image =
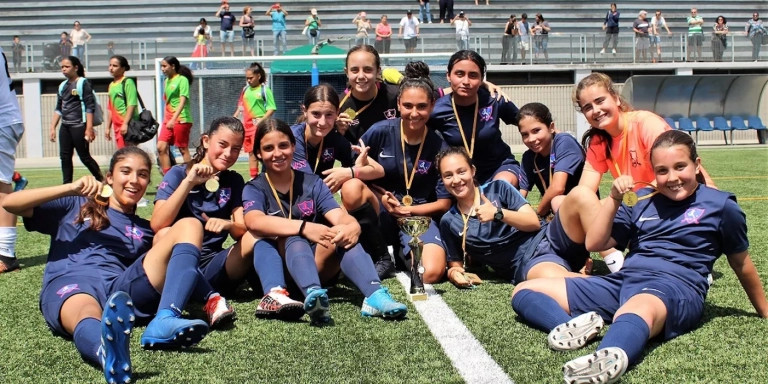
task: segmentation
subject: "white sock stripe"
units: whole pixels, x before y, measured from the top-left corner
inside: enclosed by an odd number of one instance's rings
[[[428,295],[428,300],[412,302],[416,309],[424,320],[435,339],[439,342],[445,353],[466,383],[514,383],[486,351],[481,344],[442,299],[429,283],[424,285]],[[410,287],[410,278],[403,272],[398,272],[396,277],[408,293]]]

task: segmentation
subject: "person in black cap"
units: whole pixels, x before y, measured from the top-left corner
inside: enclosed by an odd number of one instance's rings
[[[405,17],[401,18],[398,36],[403,38],[406,53],[412,53],[415,49],[419,33],[419,23],[418,19],[413,17],[411,10],[408,10]]]

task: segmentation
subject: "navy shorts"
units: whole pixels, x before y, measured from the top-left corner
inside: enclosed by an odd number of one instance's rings
[[[506,158],[502,163],[494,172],[491,178],[480,183],[485,183],[490,181],[494,179],[498,174],[505,171],[510,172],[516,176],[519,182],[521,175],[521,169],[519,163],[515,160],[511,158]]]
[[[226,273],[226,269],[225,264],[232,247],[229,247],[218,252],[205,256],[201,257],[200,269],[204,278],[206,279],[217,292],[230,292],[233,288],[234,282],[230,281]]]
[[[547,226],[546,231],[546,237],[539,243],[533,257],[529,260],[524,267],[524,276],[526,276],[532,267],[543,262],[551,262],[562,266],[567,270],[571,272],[578,271],[585,266],[586,261],[590,254],[586,249],[584,244],[580,244],[573,241],[566,234],[558,213],[553,219]]]
[[[694,289],[672,275],[648,271],[628,270],[620,270],[619,272],[604,276],[596,276],[584,278],[565,278],[566,289],[571,315],[576,316],[591,311],[596,311],[606,321],[610,322],[618,309],[632,297],[638,294],[650,294],[659,298],[667,308],[667,316],[662,336],[664,340],[672,339],[691,330],[698,325],[703,314],[704,298]]]

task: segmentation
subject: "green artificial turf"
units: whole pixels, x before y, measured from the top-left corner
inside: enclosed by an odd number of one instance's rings
[[[135,329],[131,346],[136,381],[151,383],[223,383],[227,382],[312,383],[453,383],[463,381],[411,305],[407,320],[397,322],[360,318],[359,311],[363,297],[348,281],[344,280],[330,290],[332,314],[336,325],[323,328],[310,327],[307,322],[291,323],[256,319],[253,315],[258,301],[258,296],[247,288],[231,298],[240,318],[231,329],[211,332],[197,347],[181,352],[143,351],[138,344],[142,326]],[[768,343],[768,322],[758,318],[724,257],[715,266],[715,283],[710,292],[701,326],[692,332],[665,343],[650,343],[642,362],[627,373],[621,382],[630,383],[702,382],[768,382],[768,372],[765,368],[765,347]],[[38,297],[49,241],[47,236],[26,232],[20,225],[17,252],[23,267],[20,271],[0,275],[0,383],[90,383],[103,381],[100,371],[83,363],[71,341],[51,335],[38,309]],[[512,380],[518,383],[553,383],[562,381],[560,367],[569,359],[595,350],[596,343],[589,344],[584,350],[566,353],[549,351],[544,334],[520,323],[509,305],[509,295],[514,287],[483,272],[486,283],[472,291],[458,290],[448,283],[437,284],[435,288]],[[764,148],[703,149],[704,164],[720,188],[735,193],[748,217],[751,253],[764,284],[768,281],[768,219],[765,208],[768,201],[768,151]],[[21,170],[30,181],[30,188],[56,184],[60,179],[60,170]],[[407,303],[406,295],[394,278],[386,281],[396,299]],[[148,218],[152,208],[141,208],[139,214]],[[247,166],[239,164],[236,169],[247,175]],[[604,265],[598,259],[595,269],[604,271]],[[605,193],[611,182],[605,180],[601,187]],[[86,173],[83,169],[76,169],[76,178]],[[160,181],[159,174],[154,174],[153,186]],[[529,196],[535,205],[539,194]],[[150,201],[155,187],[148,189]]]

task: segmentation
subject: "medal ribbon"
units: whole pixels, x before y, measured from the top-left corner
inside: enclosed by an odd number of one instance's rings
[[[476,132],[477,126],[477,119],[479,107],[479,99],[476,95],[475,106],[472,131],[471,140],[471,145],[468,145],[467,141],[459,115],[455,103],[454,97],[452,94],[451,100],[453,111],[455,117],[458,125],[458,129],[461,135],[464,145],[465,149],[468,153],[471,159],[473,157],[473,153],[474,149]]]
[[[475,209],[480,203],[480,193],[479,188],[475,187],[474,203],[471,209],[466,215],[459,209],[462,216],[463,224],[462,239],[463,261],[463,266],[466,270],[468,255],[466,251],[466,242],[468,227],[469,218],[475,214]],[[458,208],[458,202],[457,205]]]
[[[316,157],[316,159],[313,170],[313,173],[316,173],[322,153],[324,144],[324,136],[321,140]],[[308,153],[309,155],[309,142],[305,137],[306,153],[306,157],[309,158]]]
[[[359,115],[368,108],[369,108],[376,99],[378,94],[378,85],[377,83],[375,91],[374,96],[368,103],[359,110],[355,111],[355,118]],[[339,105],[342,107],[349,98],[351,94],[351,89],[350,92],[346,94]]]
[[[423,149],[428,129],[425,125],[423,131],[416,157],[413,162],[413,165],[411,170],[410,177],[408,176],[407,161],[405,143],[405,137],[404,133],[403,122],[401,118],[400,123],[401,146],[403,155],[403,169],[405,181],[406,194],[408,194],[414,179],[419,159]]]
[[[288,216],[286,216],[280,199],[276,190],[269,177],[269,175],[266,171],[264,174],[273,194],[278,205],[284,217],[291,220],[292,212],[294,179],[295,175],[292,169],[291,171],[291,178],[289,192],[289,211]]]
[[[626,200],[625,202],[623,197],[622,201],[628,206],[634,206],[638,202],[643,200],[648,199],[659,193],[659,192],[656,188],[656,186],[651,183],[645,182],[636,182],[632,185],[644,185],[649,186],[654,189],[654,192],[648,194],[638,198],[636,192],[632,191],[628,191],[624,196],[633,196],[635,197],[630,197],[627,199],[633,200],[630,205]]]

